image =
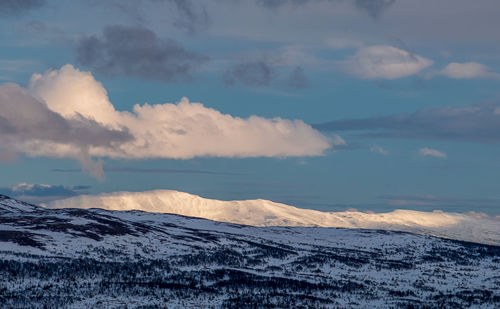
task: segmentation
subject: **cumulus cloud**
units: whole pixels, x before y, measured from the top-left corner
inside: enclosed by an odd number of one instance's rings
[[[95,162],[92,158],[120,158],[131,159],[164,158],[188,159],[196,157],[269,157],[314,156],[321,155],[336,142],[328,138],[300,120],[270,119],[254,116],[244,119],[225,114],[184,98],[177,104],[169,103],[153,105],[147,104],[134,106],[133,111],[117,111],[109,100],[105,89],[90,73],[79,71],[69,64],[60,69],[32,75],[28,90],[13,84],[2,85],[0,89],[0,135],[7,145],[7,149],[33,156],[61,157],[78,159],[83,165],[84,170],[97,177],[103,177],[103,169],[100,161]]]
[[[0,187],[0,194],[6,195],[15,198],[30,202],[34,202],[38,203],[51,201],[70,197],[86,193],[84,190],[91,188],[88,186],[73,186],[75,187],[58,185],[38,184],[20,183],[11,187]]]
[[[376,153],[384,155],[389,155],[389,152],[380,146],[378,145],[372,145],[374,146],[370,147],[370,151],[374,153]]]
[[[12,157],[12,153],[21,152],[31,156],[45,155],[49,153],[54,157],[71,157],[79,160],[85,169],[92,171],[96,164],[89,158],[89,149],[96,147],[104,149],[111,149],[133,138],[126,129],[117,127],[114,129],[97,122],[92,117],[86,117],[79,113],[75,113],[66,118],[50,109],[44,101],[28,90],[14,84],[9,83],[0,86],[0,139],[2,143],[2,147],[8,149],[4,152],[7,158]]]
[[[8,16],[17,15],[33,9],[39,8],[44,4],[45,0],[0,0],[0,16]]]
[[[90,67],[95,71],[113,76],[121,75],[165,82],[173,82],[191,79],[194,72],[209,59],[205,56],[185,50],[180,44],[171,39],[161,39],[152,31],[141,26],[130,26],[114,25],[105,27],[102,37],[88,36],[80,39],[77,49],[77,59],[80,64]]]
[[[493,143],[500,142],[500,101],[460,107],[448,107],[425,109],[413,113],[403,114],[398,114],[386,116],[376,116],[368,118],[356,119],[348,119],[338,120],[327,123],[320,124],[313,126],[317,129],[325,131],[364,131],[361,135],[370,137],[403,138],[459,141]]]
[[[429,156],[439,158],[447,158],[447,154],[441,151],[435,149],[427,148],[429,147],[424,147],[419,150],[419,154],[422,156]]]
[[[454,62],[449,64],[444,68],[442,70],[435,73],[432,75],[440,75],[455,79],[493,79],[500,78],[500,74],[490,71],[490,69],[484,65],[476,62],[458,63]]]
[[[365,79],[395,79],[413,75],[430,66],[433,62],[430,60],[404,50],[392,46],[380,45],[364,47],[359,48],[357,52],[346,60],[339,63],[340,67],[349,74]]]

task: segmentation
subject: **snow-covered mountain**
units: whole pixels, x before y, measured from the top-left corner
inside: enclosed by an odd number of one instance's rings
[[[265,200],[223,201],[203,198],[192,194],[169,190],[158,190],[143,192],[122,192],[103,194],[94,196],[84,195],[56,201],[45,205],[49,208],[99,208],[111,210],[140,210],[149,212],[168,213],[208,219],[216,221],[256,226],[309,226],[351,228],[379,229],[410,232],[438,236],[452,239],[500,245],[500,216],[494,217],[476,213],[445,213],[441,211],[426,212],[407,210],[398,210],[386,213],[367,213],[355,211],[333,212],[324,212],[299,208]]]
[[[500,304],[500,247],[445,239],[403,232],[375,230],[304,227],[251,227],[177,215],[134,211],[111,211],[99,209],[47,209],[0,196],[0,307],[31,308],[157,308],[299,308],[390,308],[461,308],[468,307],[497,308]]]

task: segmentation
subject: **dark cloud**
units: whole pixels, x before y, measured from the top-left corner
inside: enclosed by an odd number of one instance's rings
[[[144,168],[122,167],[104,167],[103,170],[105,172],[113,172],[136,173],[155,173],[178,174],[190,174],[213,175],[235,175],[232,173],[226,173],[209,171],[201,170],[195,170],[173,169],[149,168]],[[80,169],[53,169],[50,171],[57,172],[67,173],[76,172],[80,172]]]
[[[45,0],[0,0],[0,16],[9,16],[18,15],[28,11],[32,9],[35,9],[40,7],[44,4]]]
[[[264,7],[274,9],[281,7],[284,5],[301,5],[310,2],[310,0],[256,0],[258,4],[262,5]]]
[[[103,126],[95,121],[79,115],[71,119],[65,119],[60,115],[50,110],[45,104],[34,97],[26,90],[14,84],[6,84],[0,86],[0,136],[4,145],[8,145],[11,140],[14,144],[32,141],[42,141],[67,144],[76,146],[85,149],[91,146],[111,147],[127,141],[131,141],[132,137],[127,131],[114,130]]]
[[[186,50],[172,39],[159,39],[154,32],[141,26],[127,26],[115,25],[104,28],[103,37],[91,36],[80,39],[77,49],[78,62],[93,69],[98,72],[114,76],[122,75],[166,82],[173,82],[192,79],[192,74],[209,58]]]
[[[130,18],[135,22],[145,25],[149,19],[145,10],[152,9],[163,13],[165,20],[169,21],[172,25],[189,34],[194,34],[207,28],[211,22],[205,6],[201,1],[191,0],[108,0],[104,1],[100,0],[85,0],[93,6],[103,6],[107,9],[114,9],[119,11]]]
[[[28,184],[21,184],[13,187],[6,187],[0,188],[0,193],[5,195],[12,196],[66,196],[74,196],[79,194],[70,187],[60,186],[55,186],[35,184],[30,185]]]
[[[279,58],[274,60],[265,58],[257,60],[250,60],[238,62],[228,69],[222,74],[223,82],[227,85],[233,85],[240,84],[252,87],[268,86],[275,83],[276,84],[291,89],[302,89],[308,87],[308,80],[302,67],[296,67],[284,77],[281,77],[285,74],[283,69],[279,65]]]
[[[300,89],[307,88],[309,83],[307,78],[302,67],[297,67],[293,69],[293,70],[289,75],[285,83],[286,86],[293,89]]]
[[[364,131],[363,136],[375,137],[398,138],[426,139],[456,141],[483,142],[487,143],[500,142],[500,103],[484,103],[482,104],[460,107],[450,107],[427,109],[408,114],[399,114],[387,116],[376,116],[372,118],[339,120],[312,126],[315,128],[324,131]]]
[[[17,153],[7,149],[4,149],[0,148],[0,162],[11,162],[17,160]]]
[[[359,9],[366,11],[370,16],[376,19],[377,18],[387,9],[395,3],[395,0],[355,0],[355,6]]]
[[[224,72],[223,76],[223,80],[225,84],[229,85],[233,85],[239,83],[250,86],[266,86],[270,84],[273,79],[274,71],[273,67],[265,61],[261,60],[255,61],[249,61],[238,63],[231,68]]]
[[[205,7],[201,3],[196,3],[190,0],[166,0],[174,5],[178,13],[178,17],[174,21],[173,25],[191,34],[193,34],[205,28],[210,24],[210,20],[207,12]],[[160,1],[162,0],[155,0]]]
[[[298,6],[307,4],[312,3],[327,2],[335,4],[336,3],[341,3],[347,1],[353,3],[354,7],[369,14],[369,15],[375,19],[379,17],[384,11],[394,4],[396,0],[256,0],[257,3],[263,7],[270,9],[278,9],[284,6]]]
[[[88,152],[91,147],[115,148],[126,142],[133,140],[133,136],[126,129],[118,130],[107,128],[94,120],[86,118],[78,114],[71,119],[67,119],[49,109],[46,104],[34,97],[26,90],[14,84],[0,85],[0,139],[2,148],[7,148],[6,155],[0,156],[7,160],[13,160],[12,155],[16,153],[45,153],[52,152],[58,156],[57,146],[64,145],[67,151],[71,148],[72,156],[81,162],[83,169],[102,180],[103,176],[100,166],[100,162],[93,162]]]
[[[78,186],[73,186],[72,189],[75,190],[87,190],[91,188],[93,186],[87,185],[76,185]]]
[[[33,184],[21,183],[11,187],[0,187],[0,194],[6,195],[15,198],[34,203],[41,203],[70,197],[83,194],[89,194],[86,190],[90,188],[90,186],[82,186],[84,185],[76,186],[48,185],[44,184]]]

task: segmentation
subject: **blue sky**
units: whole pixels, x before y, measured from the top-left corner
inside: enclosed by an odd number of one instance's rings
[[[172,189],[223,200],[262,198],[306,208],[334,211],[349,209],[387,211],[400,208],[424,210],[471,211],[500,214],[500,147],[500,38],[499,1],[426,0],[422,1],[388,0],[316,0],[92,1],[27,0],[23,1],[0,1],[0,122],[0,192],[38,202],[86,193]]]

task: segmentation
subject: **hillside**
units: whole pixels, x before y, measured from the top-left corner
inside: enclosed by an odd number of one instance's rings
[[[255,227],[216,222],[197,218],[137,211],[111,211],[96,209],[47,209],[0,196],[0,277],[0,303],[5,307],[96,308],[153,308],[220,307],[231,308],[260,307],[264,308],[315,307],[335,308],[340,307],[384,308],[391,307],[476,307],[493,308],[500,304],[500,247],[463,242],[410,233],[374,230],[307,227]]]
[[[397,210],[385,213],[368,213],[356,211],[326,212],[299,208],[266,200],[223,201],[205,198],[187,193],[170,190],[157,190],[142,192],[121,192],[96,195],[83,195],[53,202],[45,206],[49,208],[98,208],[112,210],[140,210],[150,212],[178,214],[186,216],[203,218],[216,221],[256,226],[308,226],[348,228],[379,229],[410,232],[447,238],[496,245],[500,245],[500,217],[494,217],[476,213],[447,213],[440,211],[429,212],[406,210]]]

